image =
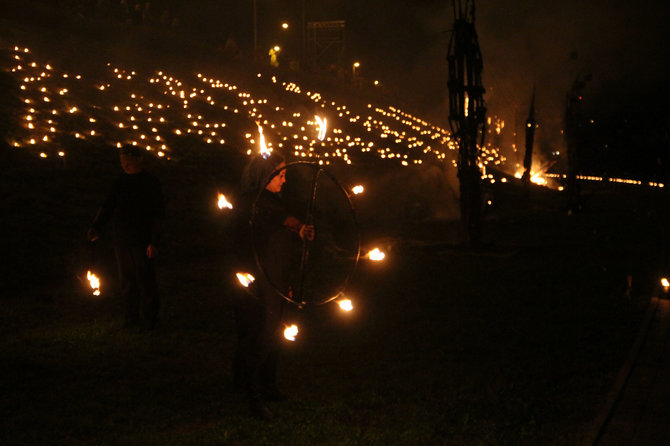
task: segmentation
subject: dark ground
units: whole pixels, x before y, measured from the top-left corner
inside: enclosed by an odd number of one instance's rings
[[[485,247],[476,253],[461,248],[455,222],[375,222],[371,215],[362,229],[365,245],[377,244],[388,252],[385,263],[361,263],[347,293],[357,305],[354,314],[341,314],[334,305],[290,311],[290,318],[302,327],[298,342],[285,344],[280,371],[282,388],[292,396],[290,402],[273,406],[282,418],[268,426],[247,417],[243,399],[232,391],[230,365],[234,339],[229,286],[223,275],[226,218],[211,208],[214,179],[203,172],[216,153],[199,152],[203,162],[167,172],[164,164],[149,165],[164,180],[169,210],[166,243],[162,252],[160,283],[164,302],[159,329],[146,336],[121,329],[121,305],[116,296],[113,266],[108,244],[97,247],[98,263],[103,268],[103,297],[94,299],[76,277],[83,274],[89,253],[83,236],[104,184],[119,171],[109,150],[92,148],[83,152],[104,159],[92,168],[84,157],[63,169],[15,153],[2,181],[11,198],[3,201],[3,250],[11,260],[3,300],[0,370],[2,377],[2,444],[575,444],[597,412],[636,335],[663,257],[659,215],[654,212],[660,193],[636,188],[598,186],[586,192],[586,211],[569,217],[561,210],[562,196],[549,191],[536,191],[527,205],[511,184],[498,191],[484,231]],[[633,275],[633,298],[624,298],[627,273]]]

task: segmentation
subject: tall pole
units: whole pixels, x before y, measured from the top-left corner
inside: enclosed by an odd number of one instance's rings
[[[525,137],[525,141],[524,170],[522,177],[522,183],[527,186],[530,185],[531,175],[533,146],[534,144],[534,135],[537,124],[534,113],[535,93],[535,87],[532,94],[530,109],[528,119],[526,120]]]

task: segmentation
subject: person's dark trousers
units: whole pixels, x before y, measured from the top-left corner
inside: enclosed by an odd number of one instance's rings
[[[234,363],[234,373],[236,388],[245,387],[251,401],[260,401],[264,392],[277,390],[276,375],[281,320],[283,309],[283,300],[273,289],[266,285],[261,285],[260,296],[248,295],[236,296],[238,300],[235,308],[238,336],[238,346]]]
[[[125,326],[140,325],[141,328],[150,329],[155,327],[160,304],[160,300],[157,287],[154,261],[146,257],[146,247],[124,246],[115,246],[115,252],[119,276],[121,293],[126,305]]]

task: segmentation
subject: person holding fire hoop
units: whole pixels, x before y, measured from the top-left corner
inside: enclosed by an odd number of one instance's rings
[[[233,365],[233,371],[236,389],[246,391],[252,416],[264,420],[272,420],[274,416],[265,403],[269,401],[282,401],[288,398],[277,389],[276,375],[278,351],[284,302],[284,298],[278,293],[277,288],[287,295],[291,293],[288,283],[291,247],[303,240],[313,240],[315,235],[314,226],[305,224],[289,213],[282,204],[279,195],[286,180],[285,158],[276,152],[266,157],[259,155],[251,159],[243,171],[241,190],[234,219],[235,237],[234,245],[235,267],[239,273],[253,276],[251,282],[236,288],[242,291],[235,296],[234,307],[238,342]]]

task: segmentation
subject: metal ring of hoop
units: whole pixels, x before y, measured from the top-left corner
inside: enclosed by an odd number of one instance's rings
[[[328,298],[319,302],[312,304],[319,305],[329,303],[340,295],[346,287],[356,267],[360,257],[360,234],[359,227],[354,207],[349,194],[345,188],[328,172],[316,163],[305,161],[295,161],[284,165],[283,167],[274,170],[262,187],[254,200],[252,207],[252,217],[250,221],[253,253],[256,265],[272,288],[276,292],[284,299],[300,307],[307,306],[308,302],[302,300],[302,295],[295,297],[291,297],[277,287],[272,281],[260,261],[256,246],[253,227],[257,208],[257,203],[263,191],[276,175],[290,167],[295,166],[305,166],[314,170],[314,180],[319,175],[324,174],[333,182],[346,198],[356,230],[356,253],[354,261],[342,284],[338,287],[335,294]],[[317,183],[314,181],[311,199],[309,208],[311,208],[316,197]],[[303,264],[300,273],[304,276],[304,266]]]

